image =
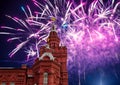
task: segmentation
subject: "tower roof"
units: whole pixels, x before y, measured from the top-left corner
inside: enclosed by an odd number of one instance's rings
[[[55,25],[53,25],[51,29],[51,33],[53,31],[57,32],[56,29]]]
[[[50,32],[49,37],[58,38],[59,38],[57,34],[57,31],[55,25],[52,26],[54,27],[52,27]]]

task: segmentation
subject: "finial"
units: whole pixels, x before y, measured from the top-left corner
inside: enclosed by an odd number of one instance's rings
[[[56,27],[57,26],[53,25],[51,31],[55,31],[56,33]]]

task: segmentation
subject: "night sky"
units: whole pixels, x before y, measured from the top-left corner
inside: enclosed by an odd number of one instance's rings
[[[116,85],[120,85],[120,64],[118,63],[113,66],[109,66],[104,68],[100,67],[97,68],[93,70],[88,73],[87,73],[85,77],[81,77],[80,80],[81,78],[81,85]],[[19,16],[19,18],[25,18],[25,16],[22,10],[21,11],[21,6],[26,6],[27,4],[31,6],[31,7],[33,6],[33,10],[35,9],[32,3],[31,0],[0,0],[0,26],[5,25],[10,26],[17,27],[16,23],[15,22],[11,20],[4,16],[7,14],[8,15],[15,16]],[[25,53],[24,55],[23,51],[18,51],[20,52],[16,54],[13,58],[9,58],[8,55],[11,50],[15,48],[17,42],[11,42],[9,43],[5,40],[7,40],[8,36],[2,35],[0,35],[0,67],[6,67],[10,66],[11,67],[19,67],[22,65],[20,64],[25,64],[25,61],[23,60],[26,60]],[[77,72],[74,68],[73,71],[74,72],[70,75],[69,76],[69,85],[78,85],[79,82]],[[3,28],[0,28],[0,31],[2,31],[1,29]],[[102,79],[102,84],[100,82]]]
[[[23,11],[21,10],[21,6],[26,6],[27,4],[31,4],[31,1],[29,0],[0,0],[0,26],[5,26],[5,25],[9,26],[13,26],[17,27],[16,23],[15,23],[11,20],[6,17],[5,15],[18,16],[21,18],[24,18],[25,17]],[[17,42],[12,42],[8,43],[6,40],[8,39],[8,36],[2,35],[0,35],[0,64],[1,68],[3,66],[7,67],[8,66],[13,66],[17,67],[22,66],[20,65],[24,63],[21,61],[25,60],[24,54],[22,53],[21,55],[21,51],[12,58],[9,58],[8,55],[9,54],[11,50],[15,48]],[[0,31],[2,31],[1,29]],[[21,57],[18,57],[19,56]]]

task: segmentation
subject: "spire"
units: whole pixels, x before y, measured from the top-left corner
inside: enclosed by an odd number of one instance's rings
[[[55,25],[53,25],[51,29],[51,31],[53,31],[57,32],[56,29]]]

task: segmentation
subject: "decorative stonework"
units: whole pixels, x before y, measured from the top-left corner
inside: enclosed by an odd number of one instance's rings
[[[54,62],[54,58],[52,54],[53,53],[47,52],[46,52],[43,54],[42,55],[39,59],[39,60],[43,60],[44,57],[49,57],[51,61],[52,59]]]

